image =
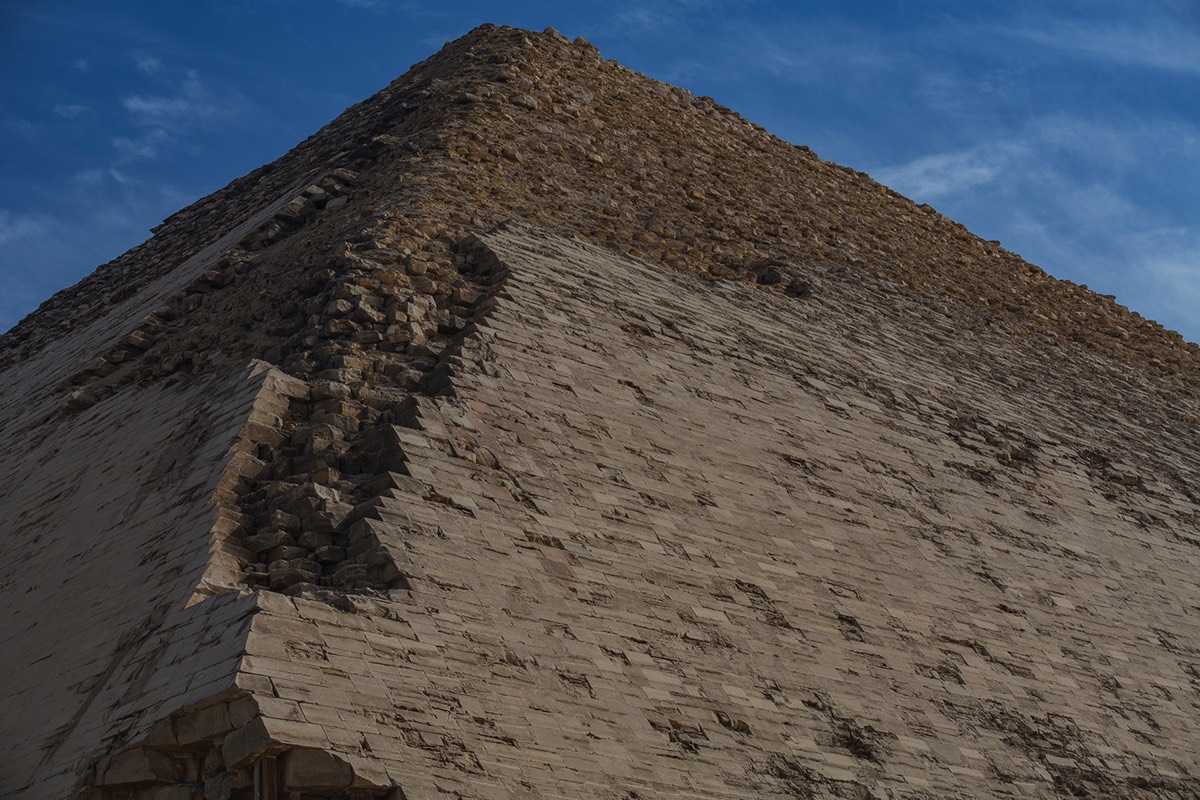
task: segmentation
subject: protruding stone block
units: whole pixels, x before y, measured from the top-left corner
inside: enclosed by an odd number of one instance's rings
[[[350,764],[325,751],[312,749],[295,749],[287,752],[282,756],[279,763],[281,787],[288,791],[298,791],[308,794],[329,796],[351,787],[354,782],[355,774]]]
[[[98,785],[109,787],[132,787],[171,783],[181,780],[183,776],[179,763],[169,755],[161,751],[143,747],[138,747],[126,751],[112,758],[104,772],[97,781]]]
[[[272,737],[263,719],[259,717],[226,736],[222,745],[222,755],[227,766],[232,767],[239,767],[247,765],[270,750],[273,743]]]

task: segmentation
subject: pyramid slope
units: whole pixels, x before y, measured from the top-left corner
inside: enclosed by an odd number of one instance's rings
[[[4,626],[0,666],[15,678],[8,699],[0,796],[251,797],[292,790],[316,796],[906,797],[1092,795],[1183,798],[1197,793],[1197,464],[1196,348],[1100,297],[1057,280],[859,175],[777,140],[728,111],[605,61],[586,43],[486,25],[457,41],[272,164],[170,218],[151,240],[57,297],[3,339],[4,549],[14,567],[0,582],[0,599],[21,623]]]
[[[995,327],[1081,345],[1154,374],[1178,375],[1177,390],[1194,392],[1200,349],[1094,292],[1050,277],[993,242],[981,240],[927,206],[915,204],[851,169],[822,161],[804,147],[791,146],[711,101],[637,74],[603,58],[582,39],[571,45],[558,36],[486,25],[460,38],[368,100],[358,104],[288,154],[175,215],[157,229],[155,237],[54,298],[0,341],[10,359],[36,348],[45,337],[106,307],[181,261],[211,238],[338,167],[370,169],[371,190],[356,192],[337,216],[352,247],[396,246],[432,263],[431,278],[455,281],[437,268],[440,255],[463,235],[514,217],[676,268],[741,279],[758,259],[779,258],[813,269],[833,269],[849,284],[868,282],[877,290],[948,300],[963,328]]]

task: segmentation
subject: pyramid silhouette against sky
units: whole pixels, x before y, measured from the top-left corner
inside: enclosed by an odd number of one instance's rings
[[[163,799],[844,798],[1040,797],[1196,798],[1200,788],[1200,349],[1106,298],[1055,278],[928,208],[774,137],[729,110],[606,61],[585,41],[486,25],[459,39],[274,162],[170,217],[149,240],[53,298],[0,340],[0,533],[6,565],[0,580],[0,797]]]

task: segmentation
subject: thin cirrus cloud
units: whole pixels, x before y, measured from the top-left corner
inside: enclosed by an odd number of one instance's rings
[[[88,106],[76,104],[65,104],[61,103],[55,105],[53,110],[56,115],[68,119],[72,119],[89,110]]]
[[[157,125],[163,127],[212,119],[222,115],[222,108],[213,95],[201,81],[196,73],[189,71],[176,93],[169,95],[130,95],[122,98],[121,104],[140,124]]]
[[[0,244],[7,244],[20,239],[30,238],[40,236],[48,231],[50,219],[44,215],[21,213],[15,213],[5,209],[0,209]]]
[[[1144,166],[1127,154],[1152,150],[1181,170],[1194,163],[1195,130],[1185,125],[1050,116],[1034,121],[1019,131],[957,150],[923,155],[903,163],[871,170],[876,179],[919,201],[935,202],[942,211],[964,221],[987,220],[990,227],[986,236],[999,238],[1004,244],[1057,275],[1085,281],[1096,290],[1117,295],[1119,301],[1135,309],[1155,308],[1158,321],[1170,327],[1192,331],[1195,309],[1200,306],[1200,234],[1186,217],[1135,191],[1129,180]],[[1072,164],[1081,160],[1093,166],[1081,172]]]
[[[172,92],[160,94],[131,94],[120,98],[120,104],[141,132],[136,134],[113,137],[111,143],[121,162],[157,159],[169,146],[185,144],[197,127],[222,121],[234,115],[241,106],[241,98],[237,95],[220,97],[212,91],[195,71],[189,70]],[[153,71],[161,72],[165,66],[156,60]]]
[[[1168,307],[1174,316],[1162,321],[1174,327],[1182,327],[1181,323],[1195,318],[1195,309],[1200,307],[1200,239],[1186,231],[1176,231],[1174,236],[1169,232],[1159,232],[1159,246],[1149,252],[1137,265],[1139,272],[1146,276],[1145,288],[1140,291],[1136,299],[1140,301],[1143,294],[1146,298],[1165,299]]]
[[[139,71],[148,74],[153,74],[158,72],[162,67],[162,61],[158,58],[154,56],[141,53],[137,53],[133,55],[135,63]]]
[[[73,178],[76,184],[85,187],[96,187],[102,185],[108,178],[119,184],[137,183],[133,179],[115,167],[107,168],[89,168],[76,173]]]
[[[1179,166],[1196,163],[1200,150],[1196,145],[1200,130],[1184,122],[1156,120],[1132,121],[1052,113],[1030,121],[1016,130],[1004,131],[964,148],[921,155],[907,162],[872,169],[870,174],[893,188],[922,200],[946,199],[986,185],[1010,185],[1016,181],[1031,181],[1046,186],[1046,181],[1061,172],[1054,165],[1066,160],[1092,165],[1089,174],[1105,176],[1115,182],[1123,175],[1145,167],[1138,155],[1153,151],[1165,160],[1174,159]],[[1081,187],[1094,197],[1103,184]],[[1056,186],[1054,191],[1073,188]]]
[[[172,137],[163,128],[153,128],[136,137],[114,137],[111,142],[118,155],[123,161],[146,160],[151,160],[158,157],[163,147],[172,141]]]
[[[1122,65],[1152,68],[1200,75],[1200,34],[1177,20],[1160,18],[1135,25],[1126,23],[1062,22],[1041,26],[1002,30],[1003,33],[1075,56],[1101,60]]]
[[[1014,143],[994,143],[954,152],[938,153],[922,156],[903,164],[873,170],[872,175],[880,182],[916,199],[923,201],[939,200],[988,185],[1009,174],[1014,164],[1026,154],[1026,145]]]
[[[611,19],[621,29],[634,29],[644,32],[656,30],[668,26],[681,27],[697,14],[725,6],[737,6],[740,0],[643,0],[639,2],[626,3],[618,7]]]

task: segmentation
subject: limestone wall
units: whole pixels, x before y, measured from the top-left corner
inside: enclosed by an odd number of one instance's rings
[[[253,376],[243,371],[177,386],[132,387],[84,410],[67,412],[34,428],[6,427],[10,456],[0,464],[0,496],[4,512],[0,535],[10,567],[0,584],[0,602],[5,618],[0,641],[0,671],[5,677],[4,701],[0,717],[0,796],[69,797],[98,761],[137,738],[172,711],[235,690],[235,678],[254,602],[235,593],[187,606],[209,565],[214,532],[219,520],[213,493],[230,477],[231,453],[267,372]]]
[[[449,393],[421,402],[409,425],[394,429],[404,467],[378,501],[357,512],[402,573],[390,592],[347,597],[339,609],[297,598],[257,617],[246,669],[273,681],[269,718],[296,725],[297,745],[330,749],[370,770],[381,766],[407,796],[832,797],[1047,796],[1085,791],[1108,797],[1188,797],[1196,792],[1197,627],[1189,609],[1196,590],[1195,502],[1176,479],[1196,473],[1195,455],[1163,443],[1158,468],[1097,461],[1120,442],[1103,423],[1057,403],[1054,385],[1018,389],[997,378],[1034,353],[994,352],[990,370],[962,381],[934,324],[925,334],[871,313],[873,334],[855,341],[828,308],[734,284],[700,293],[692,283],[578,244],[520,229],[485,237],[469,256],[501,281],[454,361]],[[871,351],[889,340],[910,342],[881,359]],[[846,377],[845,364],[863,364],[859,382]]]

